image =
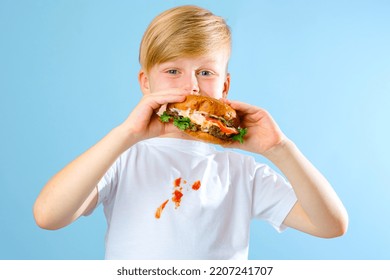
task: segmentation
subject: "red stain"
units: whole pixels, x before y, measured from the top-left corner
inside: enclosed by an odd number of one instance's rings
[[[174,187],[179,187],[181,183],[181,177],[180,177],[174,180]]]
[[[181,198],[183,197],[183,192],[182,194],[181,190],[175,190],[173,193],[172,201],[175,203],[176,208],[178,208],[179,207],[181,202]]]
[[[181,177],[175,179],[173,184],[174,188],[172,199],[172,200],[175,204],[175,208],[178,208],[180,205],[182,196],[183,196],[181,184]]]
[[[173,191],[171,200],[175,203],[175,207],[176,209],[180,206],[183,195],[183,187],[181,186],[182,180],[181,176],[180,178],[176,178],[173,182]],[[169,201],[169,199],[162,204],[157,209],[155,213],[155,218],[158,219],[161,217],[162,212]],[[193,190],[197,191],[201,187],[201,183],[199,179],[193,183],[192,188]],[[187,184],[187,180],[183,180],[183,184]],[[188,188],[185,190],[189,191]]]
[[[155,213],[155,218],[158,219],[161,217],[162,212],[164,209],[166,205],[169,201],[169,199],[167,200],[158,207]]]
[[[192,189],[197,191],[201,187],[201,183],[199,179],[198,181],[195,181],[192,186]]]

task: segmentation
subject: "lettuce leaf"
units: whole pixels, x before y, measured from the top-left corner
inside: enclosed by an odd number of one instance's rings
[[[164,112],[161,116],[160,114],[160,118],[161,122],[167,123],[168,122],[172,119],[172,116],[168,115],[166,111],[164,111]]]
[[[239,134],[233,136],[232,139],[241,143],[242,145],[244,141],[243,138],[247,133],[247,128],[238,128]]]
[[[166,123],[170,122],[173,118],[173,124],[181,130],[183,130],[183,131],[189,128],[191,128],[192,125],[190,119],[187,117],[175,117],[168,115],[166,111],[160,116],[160,118],[161,122]]]
[[[174,120],[173,124],[181,130],[183,130],[183,131],[191,127],[191,123],[190,118],[186,117],[177,117],[179,118],[174,118]]]

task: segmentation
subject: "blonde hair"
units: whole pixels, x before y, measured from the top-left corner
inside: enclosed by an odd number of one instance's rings
[[[230,55],[231,45],[231,34],[230,29],[223,18],[215,15],[208,10],[195,6],[180,6],[166,11],[157,16],[150,24],[145,32],[140,46],[139,61],[143,69],[148,72],[155,65],[176,59],[180,57],[195,57],[205,55],[224,48],[228,51],[228,56]]]

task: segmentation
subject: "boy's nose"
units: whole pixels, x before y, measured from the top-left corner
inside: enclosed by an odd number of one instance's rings
[[[191,94],[195,94],[195,95],[199,94],[200,90],[199,88],[198,81],[195,75],[192,75],[186,79],[186,82],[184,86],[184,89]]]

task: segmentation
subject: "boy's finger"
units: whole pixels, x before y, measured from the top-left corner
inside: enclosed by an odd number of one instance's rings
[[[260,112],[265,112],[265,110],[259,107],[254,106],[240,101],[236,101],[230,100],[229,103],[230,106],[237,111],[239,111],[246,114],[252,114]]]

